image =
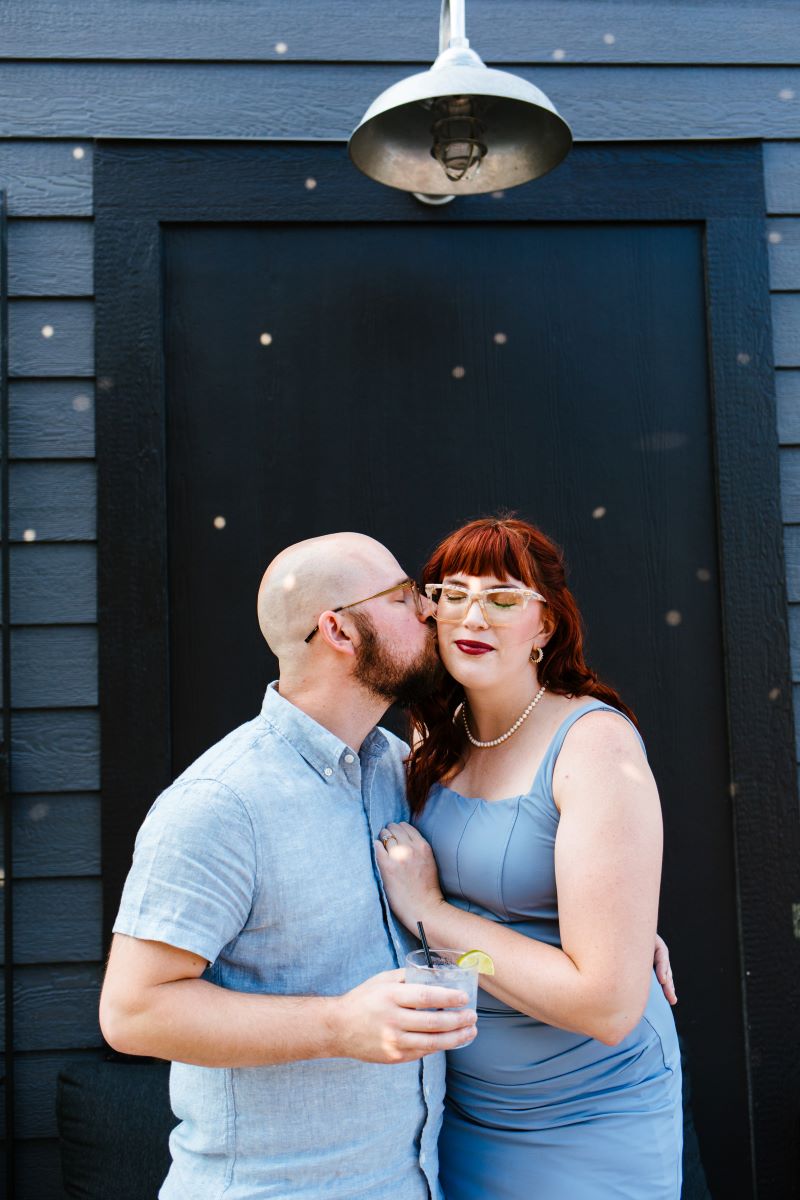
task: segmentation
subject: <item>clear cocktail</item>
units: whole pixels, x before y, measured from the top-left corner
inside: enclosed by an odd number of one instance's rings
[[[457,961],[465,952],[452,949],[430,948],[433,965],[428,967],[425,951],[421,949],[408,953],[405,960],[405,982],[409,983],[444,987],[465,992],[468,998],[465,1008],[476,1009],[479,971],[476,966],[459,966]]]

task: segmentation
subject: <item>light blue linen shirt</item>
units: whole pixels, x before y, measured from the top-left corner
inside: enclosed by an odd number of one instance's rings
[[[263,994],[332,995],[344,993],[374,974],[398,966],[415,941],[391,916],[376,864],[373,841],[386,822],[407,819],[403,762],[408,747],[382,728],[371,731],[358,754],[287,700],[270,684],[260,716],[238,728],[202,755],[156,801],[140,829],[114,932],[155,940],[193,952],[210,962],[202,978],[228,989]],[[444,1055],[406,1064],[371,1064],[349,1059],[308,1060],[277,1066],[225,1069],[172,1063],[170,1082],[171,1104],[180,1121],[170,1137],[172,1166],[159,1194],[161,1200],[256,1200],[263,1197],[324,1197],[333,1200],[425,1200],[439,1200],[437,1145],[444,1093]]]

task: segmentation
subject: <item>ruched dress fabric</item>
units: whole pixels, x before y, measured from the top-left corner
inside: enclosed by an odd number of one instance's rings
[[[471,1045],[448,1053],[445,1118],[439,1144],[441,1185],[447,1200],[679,1200],[681,1189],[682,1117],[680,1056],[672,1011],[653,973],[646,1011],[635,1029],[616,1046],[551,1026],[516,1011],[480,989],[478,999],[478,1035]],[[524,935],[560,947],[554,854],[559,815],[552,796],[553,766],[569,729],[583,714],[600,709],[619,711],[595,699],[568,714],[554,736],[527,795],[496,801],[466,798],[441,784],[435,785],[416,824],[433,848],[444,893],[451,904],[504,924]]]

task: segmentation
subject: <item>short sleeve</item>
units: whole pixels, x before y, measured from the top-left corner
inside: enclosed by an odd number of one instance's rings
[[[173,786],[160,796],[151,809],[137,835],[132,865],[124,889],[113,932],[143,939],[159,941],[193,952],[213,964],[222,949],[240,934],[250,915],[256,883],[257,865],[253,827],[243,803],[233,791],[214,780],[199,779]]]

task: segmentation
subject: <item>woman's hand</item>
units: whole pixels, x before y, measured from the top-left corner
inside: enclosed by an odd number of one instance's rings
[[[391,823],[380,831],[379,840],[376,844],[376,858],[388,899],[394,914],[410,932],[417,934],[417,921],[425,922],[429,913],[444,902],[432,849],[419,832],[407,822]]]
[[[660,935],[656,934],[654,962],[654,967],[658,981],[661,985],[665,996],[671,1005],[677,1004],[677,999],[667,944]]]

